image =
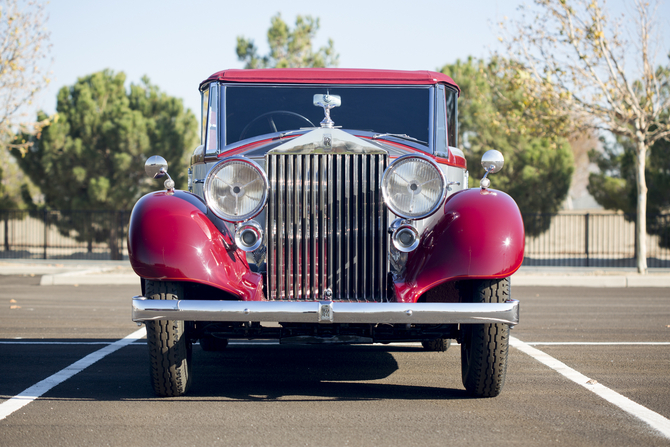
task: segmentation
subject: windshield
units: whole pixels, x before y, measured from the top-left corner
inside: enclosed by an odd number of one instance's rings
[[[430,133],[430,102],[431,88],[424,86],[419,87],[325,86],[300,86],[226,85],[224,95],[225,119],[225,143],[229,144],[258,135],[298,129],[306,127],[318,127],[324,118],[324,110],[313,105],[313,95],[320,94],[340,95],[341,99],[341,106],[331,110],[331,116],[336,126],[346,129],[369,131],[379,133],[404,134],[424,142],[428,142]]]

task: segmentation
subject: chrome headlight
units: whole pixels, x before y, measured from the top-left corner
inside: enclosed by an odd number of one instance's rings
[[[259,165],[253,161],[242,157],[230,157],[223,160],[213,167],[208,174],[204,185],[205,199],[210,209],[220,218],[229,222],[241,222],[253,218],[261,212],[267,200],[269,185],[266,175]]]
[[[428,157],[417,154],[410,154],[397,158],[385,171],[382,180],[382,191],[385,203],[392,212],[400,217],[412,220],[423,219],[433,214],[444,202],[447,192],[445,175],[436,163]]]

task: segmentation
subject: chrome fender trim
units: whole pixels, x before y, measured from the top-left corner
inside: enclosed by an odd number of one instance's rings
[[[504,303],[356,303],[327,301],[315,302],[247,301],[174,300],[151,300],[141,296],[134,296],[132,302],[132,319],[136,322],[155,320],[250,322],[320,323],[401,324],[464,324],[503,323],[513,326],[519,323],[519,300],[509,300]]]

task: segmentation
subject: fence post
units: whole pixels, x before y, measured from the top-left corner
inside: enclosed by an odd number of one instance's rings
[[[118,260],[118,213],[120,213],[116,210],[108,211],[108,219],[110,223],[109,228],[109,239],[108,243],[110,251],[110,260]]]
[[[589,253],[589,213],[585,213],[585,245],[584,250],[585,248],[586,262],[586,266],[588,267],[590,266]]]
[[[10,249],[9,240],[9,227],[8,223],[10,215],[9,216],[9,211],[7,211],[3,213],[4,223],[4,248],[7,253]]]
[[[47,260],[47,248],[48,242],[47,244],[48,234],[48,212],[45,208],[43,217],[44,229],[43,251],[43,259]]]

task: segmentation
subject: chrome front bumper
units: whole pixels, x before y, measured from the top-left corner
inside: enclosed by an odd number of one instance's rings
[[[504,303],[359,303],[325,301],[317,302],[247,301],[173,300],[151,300],[141,296],[134,296],[133,302],[132,320],[137,322],[156,320],[210,321],[233,322],[261,322],[306,323],[411,324],[455,324],[504,323],[513,326],[519,323],[519,302],[511,299]]]

